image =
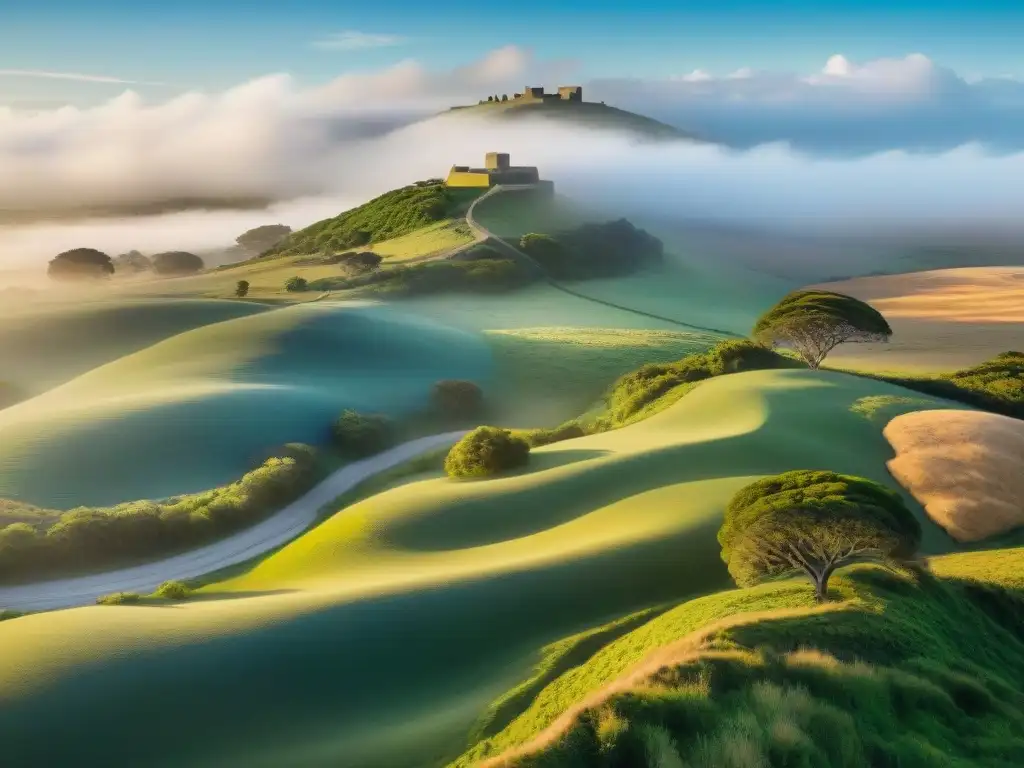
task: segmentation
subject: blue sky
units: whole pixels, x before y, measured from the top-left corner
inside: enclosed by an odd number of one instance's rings
[[[967,77],[1011,75],[1024,78],[1024,57],[1019,52],[1024,33],[1024,4],[1018,0],[859,0],[756,2],[749,0],[640,0],[628,3],[593,0],[552,3],[533,0],[504,3],[437,0],[430,2],[329,2],[310,0],[240,3],[184,0],[159,5],[130,0],[49,0],[40,3],[0,0],[0,71],[78,73],[170,84],[179,89],[222,89],[262,74],[288,72],[304,83],[323,82],[345,72],[377,69],[408,58],[440,70],[467,63],[504,44],[531,48],[540,59],[569,58],[579,62],[578,80],[607,77],[661,78],[701,69],[722,73],[743,67],[813,73],[835,52],[860,60],[919,52]],[[123,89],[123,84],[70,82],[16,74],[0,75],[0,99],[103,99]],[[313,42],[346,30],[375,35],[378,45],[347,49],[316,48]]]

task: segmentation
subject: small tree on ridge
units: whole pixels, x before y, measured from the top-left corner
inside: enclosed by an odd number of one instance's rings
[[[868,304],[847,295],[821,290],[801,290],[790,293],[758,320],[752,334],[761,342],[792,347],[811,369],[817,369],[830,351],[840,344],[850,342],[885,342],[892,334],[892,330],[882,315]]]

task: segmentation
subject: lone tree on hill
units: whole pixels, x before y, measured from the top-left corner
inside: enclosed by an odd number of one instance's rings
[[[261,254],[278,244],[293,231],[290,226],[279,224],[265,225],[251,229],[236,238],[236,243],[247,251],[253,254]]]
[[[817,369],[828,353],[838,345],[847,342],[885,342],[892,334],[892,330],[883,316],[868,304],[847,295],[821,290],[801,290],[790,293],[758,320],[752,332],[758,340],[775,345],[789,346],[795,350],[811,369]]]
[[[114,273],[115,269],[110,256],[100,251],[90,248],[77,248],[61,253],[48,263],[47,275],[52,279],[65,281],[104,278],[108,277]]]
[[[165,252],[157,254],[152,257],[153,269],[155,273],[162,275],[181,275],[194,273],[203,269],[204,263],[200,256],[187,252]]]
[[[284,286],[287,292],[301,292],[307,290],[308,284],[307,280],[298,276],[293,276],[286,281]]]
[[[239,298],[243,298],[247,296],[250,286],[249,281],[245,280],[239,280],[236,285],[235,295]]]
[[[503,102],[507,102],[508,100],[508,96],[507,94],[503,94],[501,98],[502,103]]]
[[[858,562],[872,562],[888,565],[911,559],[920,544],[921,527],[898,494],[870,480],[826,471],[800,470],[762,479],[740,490],[729,503],[718,538],[722,548],[722,557],[737,585],[747,586],[775,577],[803,573],[813,583],[817,602],[827,602],[828,581],[836,569]]]
[[[360,459],[379,453],[391,447],[395,443],[396,431],[393,422],[385,416],[378,414],[365,414],[350,410],[345,410],[336,421],[333,427],[334,440],[339,452],[350,458]]]

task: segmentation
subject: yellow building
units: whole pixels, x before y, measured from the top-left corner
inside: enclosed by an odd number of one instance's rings
[[[472,168],[468,166],[452,166],[446,181],[448,187],[478,187],[485,188],[501,184],[510,185],[540,184],[539,173],[537,167],[523,166],[511,166],[509,154],[492,152],[486,154],[484,168]]]

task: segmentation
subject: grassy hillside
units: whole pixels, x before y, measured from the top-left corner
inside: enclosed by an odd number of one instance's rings
[[[323,443],[329,434],[329,424],[342,408],[398,414],[422,407],[438,378],[468,378],[487,382],[491,358],[485,345],[470,335],[382,307],[318,303],[272,310],[192,330],[96,369],[34,399],[0,411],[0,495],[59,508],[193,492],[219,485],[241,474],[285,442]]]
[[[475,196],[480,195],[480,190],[453,190],[440,183],[422,183],[390,191],[362,205],[293,233],[278,245],[268,251],[262,258],[284,255],[319,253],[326,249],[341,251],[399,237],[439,221],[452,218],[465,209]]]
[[[869,566],[844,571],[834,592],[843,601],[812,607],[806,585],[788,582],[720,593],[682,604],[625,633],[610,626],[551,645],[534,676],[496,702],[482,728],[495,733],[454,765],[467,766],[516,746],[522,752],[489,764],[515,766],[738,766],[773,765],[856,766],[1017,765],[1024,757],[1024,694],[1024,625],[1013,611],[1024,607],[1024,593],[1000,591],[998,573],[986,585],[961,581],[961,570],[972,574],[994,557],[1024,567],[1024,549],[937,558],[938,579],[929,575],[891,574]],[[588,638],[601,633],[612,637],[599,647],[586,647]]]
[[[522,120],[547,120],[595,130],[610,130],[623,131],[647,139],[669,140],[686,138],[695,139],[693,135],[651,118],[597,102],[574,102],[555,100],[540,102],[519,101],[511,100],[503,102],[494,102],[456,108],[445,114],[456,117],[470,115],[504,122]]]
[[[27,394],[36,394],[68,381],[78,375],[180,333],[221,321],[258,314],[267,308],[262,305],[232,301],[197,301],[185,299],[163,299],[141,300],[79,297],[73,301],[33,304],[8,309],[0,308],[0,359],[3,367],[0,379],[9,382]]]
[[[878,426],[852,407],[863,398],[899,394],[901,390],[874,381],[825,372],[765,371],[721,377],[702,383],[671,408],[631,427],[536,449],[527,472],[483,482],[460,483],[438,478],[408,482],[350,507],[240,576],[204,587],[197,600],[168,608],[96,607],[18,618],[1,624],[0,723],[8,753],[33,764],[109,765],[111,741],[91,738],[106,722],[119,722],[117,749],[151,765],[277,766],[427,766],[455,758],[487,705],[530,677],[540,649],[557,640],[645,607],[729,586],[715,538],[725,500],[756,476],[801,467],[825,467],[889,483],[884,464],[890,453]],[[191,723],[171,740],[152,739],[152,724],[171,720],[187,711]],[[57,740],[40,737],[57,705],[76,712]],[[953,543],[926,522],[925,550],[947,552]],[[802,605],[810,590],[791,586],[790,605]],[[160,697],[142,695],[159,687]]]
[[[734,263],[722,254],[707,252],[691,245],[686,238],[658,223],[631,216],[630,222],[664,241],[663,264],[624,277],[579,281],[563,281],[566,286],[585,296],[658,315],[682,322],[746,334],[760,313],[771,306],[794,286],[780,278]],[[501,237],[515,244],[526,233],[556,234],[582,225],[621,217],[621,213],[586,210],[563,197],[548,198],[518,191],[508,191],[482,200],[473,212],[479,223]]]

